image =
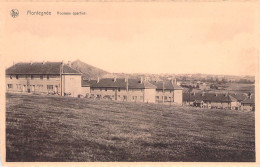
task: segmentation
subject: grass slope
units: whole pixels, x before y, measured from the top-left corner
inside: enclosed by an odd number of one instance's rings
[[[47,96],[39,96],[11,94],[7,94],[6,127],[6,153],[7,161],[118,161],[255,161],[255,139],[254,112],[248,112],[186,108],[154,104],[145,104],[125,103],[109,101],[96,101],[88,99],[82,99]]]

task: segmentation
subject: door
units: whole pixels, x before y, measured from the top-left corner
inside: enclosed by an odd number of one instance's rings
[[[54,91],[54,93],[58,93],[58,86],[55,86]]]

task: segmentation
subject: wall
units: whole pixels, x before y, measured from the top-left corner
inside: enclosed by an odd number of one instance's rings
[[[162,103],[163,101],[163,96],[164,98],[164,102],[173,102],[174,100],[173,96],[174,92],[173,90],[164,90],[164,92],[161,90],[156,90],[156,92],[155,99],[157,103]]]
[[[49,79],[47,79],[47,75],[43,75],[43,77],[41,80],[40,76],[42,75],[33,75],[33,79],[31,79],[31,75],[22,75],[18,75],[18,79],[16,79],[16,75],[11,75],[12,77],[12,79],[10,79],[10,75],[6,75],[6,88],[8,92],[28,92],[28,88],[31,94],[32,93],[54,93],[54,92],[58,94],[60,93],[60,76],[58,75],[48,75],[49,77]],[[12,83],[13,87],[14,88],[8,89],[7,85]],[[52,85],[53,89],[47,89],[47,85]]]
[[[85,96],[84,97],[88,94],[90,94],[90,87],[88,86],[83,86],[85,87],[81,87],[81,95]]]
[[[151,103],[155,103],[155,99],[156,91],[155,89],[144,89],[144,95],[145,99],[144,97],[144,102]]]
[[[253,110],[253,105],[247,104],[242,104],[241,107],[242,110],[251,111]]]
[[[82,89],[81,86],[81,75],[71,75],[63,74],[62,77],[62,91],[63,95],[66,94],[66,95],[71,94],[68,96],[76,97],[81,94]]]
[[[183,95],[182,90],[174,90],[174,103],[179,104],[177,105],[182,105],[183,97]]]

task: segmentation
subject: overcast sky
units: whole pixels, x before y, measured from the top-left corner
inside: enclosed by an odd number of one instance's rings
[[[130,73],[134,72],[147,73],[195,73],[249,75],[254,75],[258,67],[258,59],[256,49],[256,32],[259,28],[256,23],[259,19],[256,6],[252,3],[231,3],[227,2],[219,3],[165,3],[152,2],[146,3],[82,3],[79,5],[64,5],[55,6],[51,3],[50,5],[43,5],[35,2],[34,6],[28,4],[24,5],[13,4],[5,8],[6,12],[4,27],[4,48],[3,53],[5,61],[5,66],[10,66],[13,62],[26,61],[73,61],[77,59],[110,72],[121,72]],[[88,14],[84,16],[57,16],[56,11],[84,11]],[[26,15],[27,10],[38,11],[44,11],[48,10],[52,12],[52,16],[30,16]],[[18,9],[20,13],[19,17],[15,18],[10,17],[9,11],[14,8]]]

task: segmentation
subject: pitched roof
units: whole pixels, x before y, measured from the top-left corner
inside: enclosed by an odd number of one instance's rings
[[[173,83],[170,81],[149,81],[158,88],[155,89],[160,90],[164,89],[167,90],[182,90],[183,88],[174,83]]]
[[[93,84],[91,87],[96,88],[126,88],[126,83],[124,79],[121,79],[117,78],[114,82],[114,79],[112,78],[102,78],[104,79],[100,79],[99,82]]]
[[[62,63],[60,62],[51,62],[41,63],[38,62],[34,63],[18,63],[6,69],[6,74],[10,75],[11,74],[15,75],[20,74],[60,74],[60,68]],[[76,70],[65,64],[63,66],[63,74],[81,74],[80,72]]]
[[[104,79],[100,79],[99,82],[96,83],[91,86],[91,87],[96,88],[121,88],[126,89],[127,85],[127,83],[125,79],[123,78],[117,78],[114,82],[114,78],[102,78]],[[128,88],[131,89],[144,89],[144,88],[148,89],[150,88],[155,89],[156,87],[156,86],[147,81],[140,82],[140,79],[128,79]]]
[[[81,82],[81,86],[84,87],[89,87],[98,82],[96,81],[98,80],[86,80],[82,79]]]
[[[231,93],[233,94],[228,94],[233,97],[239,101],[241,102],[242,101],[246,99],[248,97],[244,94],[237,94]]]
[[[234,97],[230,96],[226,95],[228,94],[225,94],[221,93],[223,94],[207,93],[183,93],[183,100],[186,101],[191,101],[200,100],[214,102],[226,102],[237,101]]]
[[[240,103],[244,104],[255,104],[255,97],[253,94],[250,99],[249,97],[248,97]]]

